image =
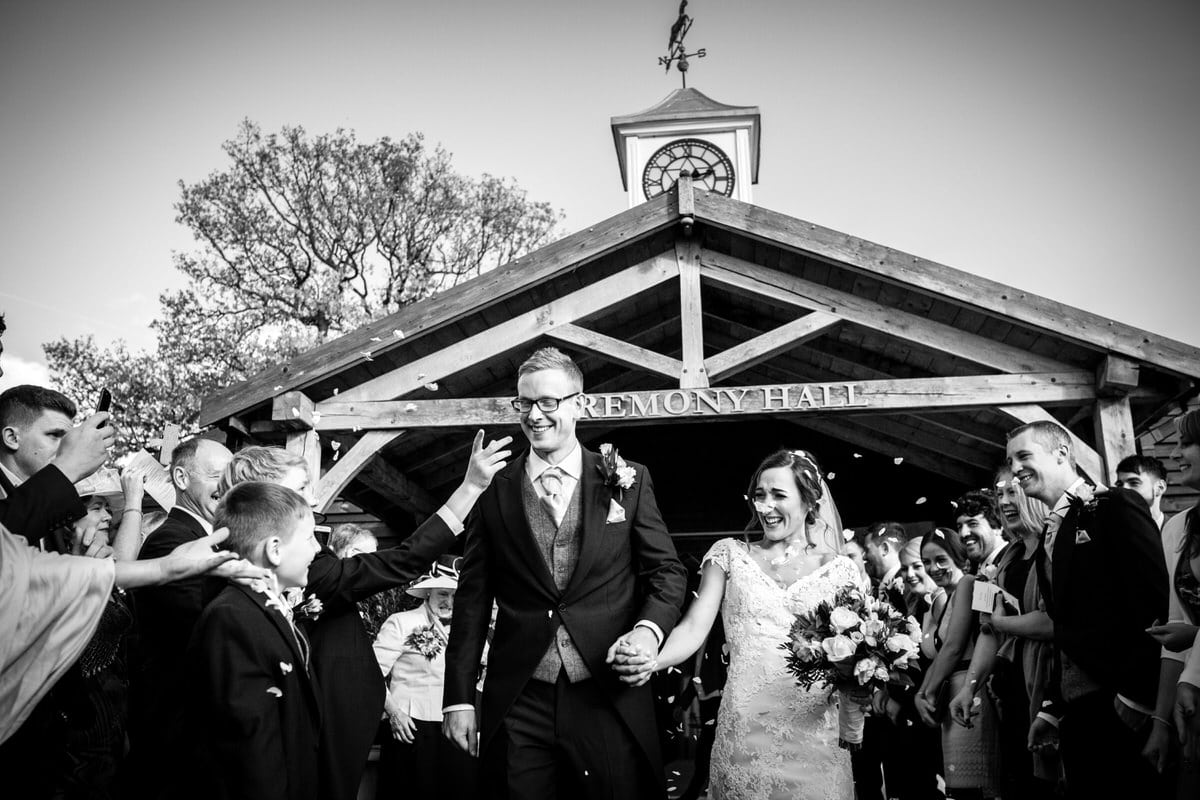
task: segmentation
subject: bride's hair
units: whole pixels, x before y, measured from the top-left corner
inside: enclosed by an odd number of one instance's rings
[[[746,530],[755,530],[758,526],[758,516],[754,507],[754,497],[762,473],[767,470],[783,467],[790,468],[801,496],[807,507],[805,521],[808,526],[812,526],[818,519],[820,504],[823,497],[820,469],[812,455],[802,450],[779,450],[763,460],[753,474],[745,497],[752,514]]]

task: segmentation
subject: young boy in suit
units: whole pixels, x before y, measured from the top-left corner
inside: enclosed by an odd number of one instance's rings
[[[251,482],[234,487],[220,502],[214,523],[231,531],[225,546],[272,574],[251,587],[231,583],[203,610],[187,652],[184,682],[177,693],[185,711],[175,729],[180,746],[171,748],[179,760],[168,795],[213,798],[315,800],[318,786],[317,759],[320,717],[315,686],[309,672],[309,647],[303,635],[293,623],[290,605],[281,598],[285,589],[305,586],[310,562],[318,551],[312,511],[301,494],[274,484]]]

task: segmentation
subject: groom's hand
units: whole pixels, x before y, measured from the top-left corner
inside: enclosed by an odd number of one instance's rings
[[[632,686],[640,686],[648,681],[656,666],[656,659],[658,652],[658,642],[653,633],[644,627],[637,627],[618,638],[608,650],[606,662],[612,665],[622,682]]]
[[[478,741],[476,715],[474,709],[463,709],[445,712],[443,722],[443,735],[452,742],[461,750],[473,757],[478,757]]]

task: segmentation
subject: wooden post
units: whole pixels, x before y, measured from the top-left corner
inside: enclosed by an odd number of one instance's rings
[[[341,492],[363,469],[370,460],[386,445],[406,433],[402,430],[371,430],[365,432],[358,442],[340,457],[320,479],[316,486],[317,512],[327,513],[333,502]]]
[[[704,360],[700,274],[700,248],[695,241],[683,241],[676,244],[676,253],[680,282],[681,312],[682,356],[683,365],[679,388],[702,388],[710,386]]]
[[[1105,468],[1105,475],[1108,485],[1116,481],[1116,466],[1123,458],[1136,454],[1136,439],[1134,433],[1129,399],[1128,395],[1115,398],[1098,398],[1095,404],[1095,439],[1103,457]]]

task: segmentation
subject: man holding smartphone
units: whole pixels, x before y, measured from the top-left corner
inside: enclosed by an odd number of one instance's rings
[[[93,414],[76,427],[72,423],[77,410],[74,402],[58,391],[31,385],[19,385],[0,394],[0,523],[34,544],[55,529],[82,517],[86,513],[73,484],[91,474],[105,462],[117,435],[106,411]]]

